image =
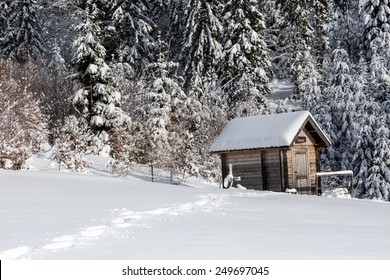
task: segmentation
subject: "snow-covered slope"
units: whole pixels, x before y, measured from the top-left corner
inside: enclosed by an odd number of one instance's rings
[[[115,178],[101,171],[94,174],[75,174],[40,168],[46,171],[0,171],[0,259],[7,259],[390,259],[389,219],[390,204],[362,200],[304,196],[234,189],[222,190],[215,186],[200,183],[176,185],[149,182],[144,176],[130,176],[126,178]]]

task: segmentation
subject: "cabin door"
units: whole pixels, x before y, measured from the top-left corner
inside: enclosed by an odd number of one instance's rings
[[[294,151],[294,176],[295,188],[297,189],[298,193],[308,193],[309,181],[308,160],[307,149],[298,149]]]

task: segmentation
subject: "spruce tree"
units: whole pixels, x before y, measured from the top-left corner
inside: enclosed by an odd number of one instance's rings
[[[2,38],[4,30],[5,29],[7,25],[7,21],[8,17],[7,14],[8,10],[8,6],[7,1],[2,1],[4,0],[0,1],[0,38]]]
[[[332,79],[326,93],[327,101],[330,110],[330,114],[332,125],[332,131],[327,131],[330,136],[332,147],[328,148],[325,154],[328,155],[328,162],[331,170],[347,170],[352,169],[354,155],[357,151],[351,145],[355,140],[356,135],[359,131],[356,123],[358,119],[357,110],[357,106],[361,105],[359,100],[355,98],[356,85],[353,78],[352,67],[347,52],[339,45],[333,52],[333,63]]]
[[[302,108],[309,111],[314,114],[316,114],[316,110],[315,108],[321,96],[321,92],[320,85],[321,76],[317,69],[315,58],[312,56],[310,47],[306,46],[306,49],[302,52],[297,54],[296,63],[293,68],[295,72],[295,90],[292,96],[301,100],[302,104]]]
[[[37,60],[43,59],[44,55],[45,49],[42,37],[42,24],[37,11],[39,7],[36,0],[15,0],[10,2],[8,6],[3,6],[5,8],[2,14],[4,29],[1,42],[1,53],[14,60],[21,62],[25,62],[31,58]]]
[[[312,49],[313,45],[314,32],[314,28],[310,19],[311,18],[312,0],[290,0],[292,1],[277,0],[276,2],[279,6],[281,17],[281,21],[278,25],[278,41],[276,55],[278,57],[275,61],[277,69],[280,78],[291,78],[295,82],[296,74],[295,69],[299,68],[297,61],[300,57],[303,57],[303,52],[308,48]]]
[[[78,73],[77,77],[81,87],[75,94],[73,99],[73,103],[78,113],[86,119],[92,129],[100,139],[95,141],[103,143],[108,140],[107,135],[110,129],[123,123],[128,121],[127,116],[121,111],[121,94],[116,88],[116,80],[110,68],[105,62],[106,54],[106,49],[102,44],[98,35],[101,30],[99,20],[102,13],[97,4],[101,1],[87,1],[82,11],[85,18],[81,24],[77,26],[80,34],[73,44],[73,64]],[[97,143],[98,147],[102,145]]]
[[[376,119],[375,126],[376,128],[373,132],[374,145],[374,149],[372,161],[372,165],[368,171],[367,186],[369,198],[374,198],[381,199],[386,201],[390,201],[390,132],[388,122],[388,115]]]
[[[268,112],[266,98],[263,96],[270,92],[268,85],[271,68],[270,58],[264,38],[263,34],[266,28],[262,15],[258,7],[260,1],[254,0],[245,1],[239,0],[232,0],[227,2],[224,9],[225,31],[222,38],[223,44],[223,52],[219,64],[219,69],[220,85],[222,89],[224,97],[227,101],[229,113],[229,117],[253,115],[260,114]]]
[[[365,1],[362,7],[362,18],[364,26],[364,41],[368,56],[369,58],[372,54],[372,44],[375,39],[382,37],[382,33],[390,33],[390,5],[388,0],[372,0],[370,1]]]
[[[331,40],[332,49],[336,48],[338,42],[340,42],[342,48],[346,50],[350,57],[351,62],[357,64],[359,60],[362,48],[363,40],[363,25],[359,15],[359,11],[360,9],[358,0],[341,0],[337,1],[334,1],[334,4],[330,6],[331,13],[330,17],[329,32]]]
[[[215,67],[217,60],[221,54],[221,45],[219,41],[221,35],[222,27],[219,16],[220,0],[214,0],[210,1],[202,0],[183,0],[177,6],[172,17],[176,19],[176,25],[177,31],[171,34],[170,40],[179,40],[179,51],[175,59],[180,62],[185,83],[184,88],[188,89],[192,87],[202,87],[205,80],[209,77],[213,78],[213,74],[215,71]]]
[[[49,128],[53,128],[57,126],[62,126],[66,118],[72,111],[72,106],[71,99],[74,93],[73,90],[72,71],[62,55],[60,47],[55,43],[52,47],[50,52],[48,52],[48,56],[50,55],[47,66],[44,70],[45,75],[45,79],[42,79],[44,90],[42,98],[44,102],[45,112],[49,118]]]
[[[114,45],[110,48],[114,49],[114,53],[119,61],[126,62],[130,64],[134,71],[138,76],[142,76],[146,69],[149,63],[155,61],[155,55],[153,50],[155,43],[152,33],[156,28],[154,23],[149,16],[149,8],[146,0],[125,0],[118,3],[120,4],[113,8],[112,17],[112,25],[115,29],[115,35],[111,40]]]
[[[158,61],[149,65],[149,91],[147,96],[149,101],[145,109],[146,113],[144,122],[143,135],[148,141],[146,157],[150,163],[159,166],[166,166],[172,160],[172,152],[175,146],[179,144],[181,140],[177,134],[177,127],[179,127],[187,114],[184,104],[186,97],[174,74],[177,67],[177,63],[167,61],[166,56],[166,45],[160,40],[158,41],[159,49],[159,57]]]
[[[321,0],[317,1],[313,1],[313,7],[312,18],[314,30],[313,54],[316,58],[316,64],[320,67],[326,66],[327,62],[326,60],[328,57],[330,50],[329,25],[330,20],[329,9],[329,0]],[[326,72],[329,69],[325,69]]]
[[[368,90],[371,99],[372,105],[376,109],[369,112],[376,118],[371,124],[372,129],[371,136],[371,145],[370,150],[372,155],[372,159],[366,179],[366,188],[362,193],[367,197],[389,200],[390,180],[390,164],[389,157],[390,137],[389,132],[390,120],[389,116],[390,112],[389,91],[390,93],[390,74],[388,66],[389,53],[388,48],[390,44],[390,35],[386,32],[381,32],[370,44],[370,59],[369,70],[370,80]]]
[[[373,161],[375,149],[374,140],[373,135],[374,137],[376,122],[376,117],[379,107],[372,97],[368,97],[366,102],[361,103],[358,113],[357,131],[355,141],[352,143],[356,150],[353,163],[354,179],[355,189],[354,196],[360,198],[368,198],[370,190],[368,179],[370,176],[369,170],[373,165]]]

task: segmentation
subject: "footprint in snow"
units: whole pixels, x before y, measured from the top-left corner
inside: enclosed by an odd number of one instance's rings
[[[42,247],[44,249],[53,250],[64,249],[72,247],[76,244],[78,237],[79,236],[73,235],[66,235],[52,239],[51,243],[47,244]]]
[[[84,239],[92,239],[97,238],[103,235],[107,230],[107,226],[92,226],[94,227],[90,227],[86,228],[80,232],[80,237]]]
[[[118,218],[114,218],[111,222],[115,228],[127,228],[133,225],[133,223],[128,223],[124,217],[116,217]]]
[[[19,258],[33,251],[33,248],[31,247],[24,246],[20,246],[18,247],[0,252],[0,259],[3,260],[7,259],[8,260],[14,260]]]

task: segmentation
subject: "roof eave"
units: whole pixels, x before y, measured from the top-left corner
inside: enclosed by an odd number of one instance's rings
[[[260,150],[277,149],[287,149],[291,147],[287,146],[275,146],[273,147],[268,147],[254,148],[236,149],[225,150],[215,151],[208,151],[212,154],[221,154],[231,152],[236,152],[253,151]]]

